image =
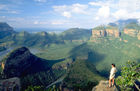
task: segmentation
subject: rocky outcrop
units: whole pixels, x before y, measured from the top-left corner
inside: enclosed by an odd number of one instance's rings
[[[136,36],[138,32],[138,30],[132,29],[124,29],[124,33],[133,37],[137,37]]]
[[[100,37],[105,37],[106,35],[106,31],[104,30],[92,30],[92,36],[93,38]]]
[[[102,81],[104,80],[100,81],[98,85],[94,87],[93,87],[92,91],[117,91],[119,90],[115,87],[117,86],[114,86],[110,88],[108,86],[109,82],[108,84],[108,81]]]
[[[137,35],[138,40],[140,40],[140,31]]]
[[[20,83],[20,79],[17,77],[12,78],[8,79],[0,80],[0,91],[20,91],[21,86]]]
[[[106,29],[104,30],[92,30],[92,37],[94,38],[107,37],[120,37],[120,33],[119,30],[115,29]]]
[[[98,29],[94,29],[92,30],[92,34],[91,41],[95,42],[99,41],[103,38],[108,37],[112,37],[117,38],[121,37],[121,33],[118,29],[113,27],[114,28],[110,28]],[[138,40],[140,40],[140,30],[135,29],[131,29],[125,28],[123,31],[124,34],[134,37],[137,37]]]
[[[5,63],[5,65],[3,71],[3,77],[8,78],[14,77],[18,77],[31,73],[43,70],[51,70],[47,62],[42,59],[41,59],[30,53],[30,51],[25,47],[20,47],[22,48],[18,48],[13,51],[4,58],[3,60]]]
[[[106,28],[101,27],[97,28],[96,30],[96,28],[92,30],[92,35],[90,39],[91,42],[97,42],[95,43],[99,42],[99,43],[103,41],[107,41],[107,37],[108,38],[111,40],[114,38],[119,38],[121,36],[121,32],[118,32],[120,31],[116,28]]]
[[[124,34],[126,34],[133,37],[137,37],[138,40],[140,40],[140,30],[132,29],[126,29],[125,27],[124,32]]]
[[[108,36],[120,37],[121,33],[120,34],[119,30],[115,29],[106,29],[107,35]]]

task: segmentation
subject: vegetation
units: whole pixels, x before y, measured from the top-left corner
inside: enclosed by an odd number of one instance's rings
[[[2,46],[0,46],[0,52],[6,50],[6,48]]]
[[[135,83],[137,79],[138,80],[140,81],[140,63],[137,63],[132,61],[128,61],[126,65],[123,67],[122,66],[121,72],[121,76],[119,76],[116,80],[117,85],[122,89],[120,90],[128,91],[128,90],[132,91],[132,90],[134,86],[138,89],[136,90],[140,90],[139,86]]]
[[[47,89],[43,86],[28,86],[28,88],[24,90],[27,91],[62,91],[54,85],[53,86],[53,87]]]
[[[69,42],[65,44],[57,45],[51,45],[42,50],[40,53],[36,54],[38,56],[42,58],[51,60],[64,59],[71,58],[69,59],[74,59],[79,56],[82,57],[88,57],[88,59],[91,63],[95,64],[96,67],[99,72],[103,75],[107,77],[108,77],[109,74],[108,73],[110,70],[110,65],[111,63],[115,63],[117,65],[118,73],[119,74],[121,67],[121,65],[125,64],[127,60],[134,60],[139,62],[140,56],[139,57],[140,51],[140,47],[139,49],[140,42],[136,37],[132,37],[128,35],[122,33],[122,36],[119,38],[108,37],[106,38],[101,39],[97,42],[98,43],[89,41],[85,43],[73,43]],[[61,63],[62,62],[58,63],[61,64]],[[125,42],[126,41],[128,42]],[[103,65],[105,66],[102,66]]]
[[[77,91],[77,90],[81,89],[79,90],[86,91],[84,90],[88,91],[87,90],[91,91],[92,87],[98,84],[98,82],[102,79],[106,79],[102,77],[101,77],[93,64],[86,60],[82,59],[77,59],[71,66],[68,71],[66,78],[64,80],[64,86],[65,84],[68,88],[72,88]],[[86,71],[86,75],[85,73]]]
[[[48,85],[54,81],[55,81],[55,78],[53,74],[49,74],[51,73],[48,71],[41,71],[43,72],[38,72],[34,74],[32,74],[25,76],[21,77],[21,83],[22,91],[26,90],[24,89],[29,89],[26,91],[31,91],[29,90],[33,87],[33,89],[36,89],[34,90],[30,90],[32,91],[43,91],[40,89],[44,89],[42,88]],[[38,86],[40,87],[35,87]],[[38,89],[40,90],[37,90]]]
[[[85,41],[90,39],[91,34],[91,30],[89,29],[73,28],[70,29],[65,31],[60,34],[60,36],[62,39],[63,40],[81,40]]]
[[[110,64],[115,63],[117,67],[119,73],[121,72],[121,76],[117,78],[117,85],[121,88],[127,89],[132,87],[135,85],[134,83],[136,79],[134,78],[140,79],[138,78],[139,72],[135,71],[137,70],[139,66],[134,63],[130,61],[128,65],[122,68],[122,72],[121,70],[121,66],[125,64],[127,60],[133,60],[138,62],[139,64],[140,60],[140,55],[139,57],[140,51],[140,42],[136,37],[132,37],[123,33],[121,37],[117,38],[111,37],[105,37],[97,39],[97,41],[93,42],[88,39],[91,37],[91,30],[89,29],[84,29],[74,28],[66,31],[58,35],[54,34],[50,34],[45,32],[41,32],[33,34],[24,31],[19,33],[13,33],[4,37],[0,40],[0,45],[5,46],[5,45],[10,47],[13,46],[24,46],[37,48],[41,51],[40,52],[34,55],[34,57],[31,57],[30,62],[35,56],[35,55],[39,57],[39,61],[34,63],[29,69],[25,71],[25,73],[20,76],[22,89],[24,91],[26,88],[26,91],[46,91],[45,87],[53,82],[58,78],[66,75],[65,79],[63,80],[66,87],[75,89],[76,90],[90,90],[93,86],[97,85],[100,80],[105,79],[104,77],[108,77],[110,69]],[[21,53],[16,53],[15,58],[10,58],[14,60],[10,63],[16,65],[17,65],[18,61],[24,56],[16,56],[20,54]],[[135,24],[129,24],[125,27],[130,28],[134,27],[136,29],[140,28],[139,27],[139,26]],[[105,26],[100,26],[95,28],[93,29],[95,30],[104,30]],[[51,87],[47,91],[53,88],[54,91],[59,89],[55,86],[53,87],[55,88]],[[117,27],[111,27],[109,26],[105,28],[112,29],[114,29]],[[7,60],[5,59],[11,55],[7,55],[2,61]],[[20,68],[24,68],[27,66],[24,66]],[[22,62],[25,63],[26,59]],[[52,70],[47,70],[50,69]]]
[[[92,29],[94,30],[105,30],[105,26],[103,25],[99,26],[96,27]]]
[[[140,25],[136,23],[129,23],[131,24],[127,24],[125,27],[125,28],[132,29],[140,30]]]
[[[113,26],[109,25],[105,28],[108,29],[112,29],[119,30],[118,27],[119,26],[115,26],[111,25]]]

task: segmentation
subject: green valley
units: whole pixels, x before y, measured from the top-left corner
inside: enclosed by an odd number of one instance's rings
[[[7,49],[12,47],[16,49],[11,52],[1,60],[1,79],[8,79],[14,77],[18,77],[21,81],[21,88],[23,91],[32,88],[36,88],[38,87],[43,90],[52,89],[54,85],[55,87],[60,90],[60,88],[65,89],[71,89],[75,91],[79,90],[86,91],[84,90],[90,91],[95,86],[102,80],[107,80],[109,76],[109,73],[112,63],[115,63],[118,71],[117,76],[121,74],[121,69],[127,61],[134,61],[140,64],[140,25],[134,22],[128,23],[121,29],[119,29],[119,25],[115,24],[116,23],[104,26],[98,26],[92,29],[71,28],[59,34],[43,32],[33,33],[29,33],[26,31],[20,32],[16,32],[11,28],[1,28],[0,33],[1,31],[6,34],[4,36],[0,35],[1,39],[0,40],[0,53]],[[37,49],[37,52],[32,54],[30,50],[31,48]],[[6,24],[5,26],[3,24],[1,25],[5,27],[11,27]],[[54,83],[56,84],[50,86],[49,85]],[[57,82],[60,78],[62,80]],[[2,67],[4,63],[4,68]]]

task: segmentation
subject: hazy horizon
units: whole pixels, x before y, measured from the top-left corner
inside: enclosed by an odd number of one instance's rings
[[[138,0],[117,0],[119,1],[113,0],[71,0],[73,1],[62,0],[56,1],[58,0],[2,0],[4,1],[0,1],[0,22],[6,22],[10,25],[16,29],[21,28],[34,28],[51,29],[66,29],[78,27],[79,28],[92,28],[99,25],[105,24],[105,25],[109,23],[109,22],[113,22],[118,20],[121,19],[125,20],[126,19],[132,18],[136,18],[140,21],[140,1]]]

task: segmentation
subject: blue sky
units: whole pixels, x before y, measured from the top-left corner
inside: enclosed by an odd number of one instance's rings
[[[85,28],[92,28],[98,25],[105,24],[121,19],[136,18],[140,20],[140,0],[0,0],[0,22],[6,22],[12,26],[16,28],[72,28],[76,27]]]

